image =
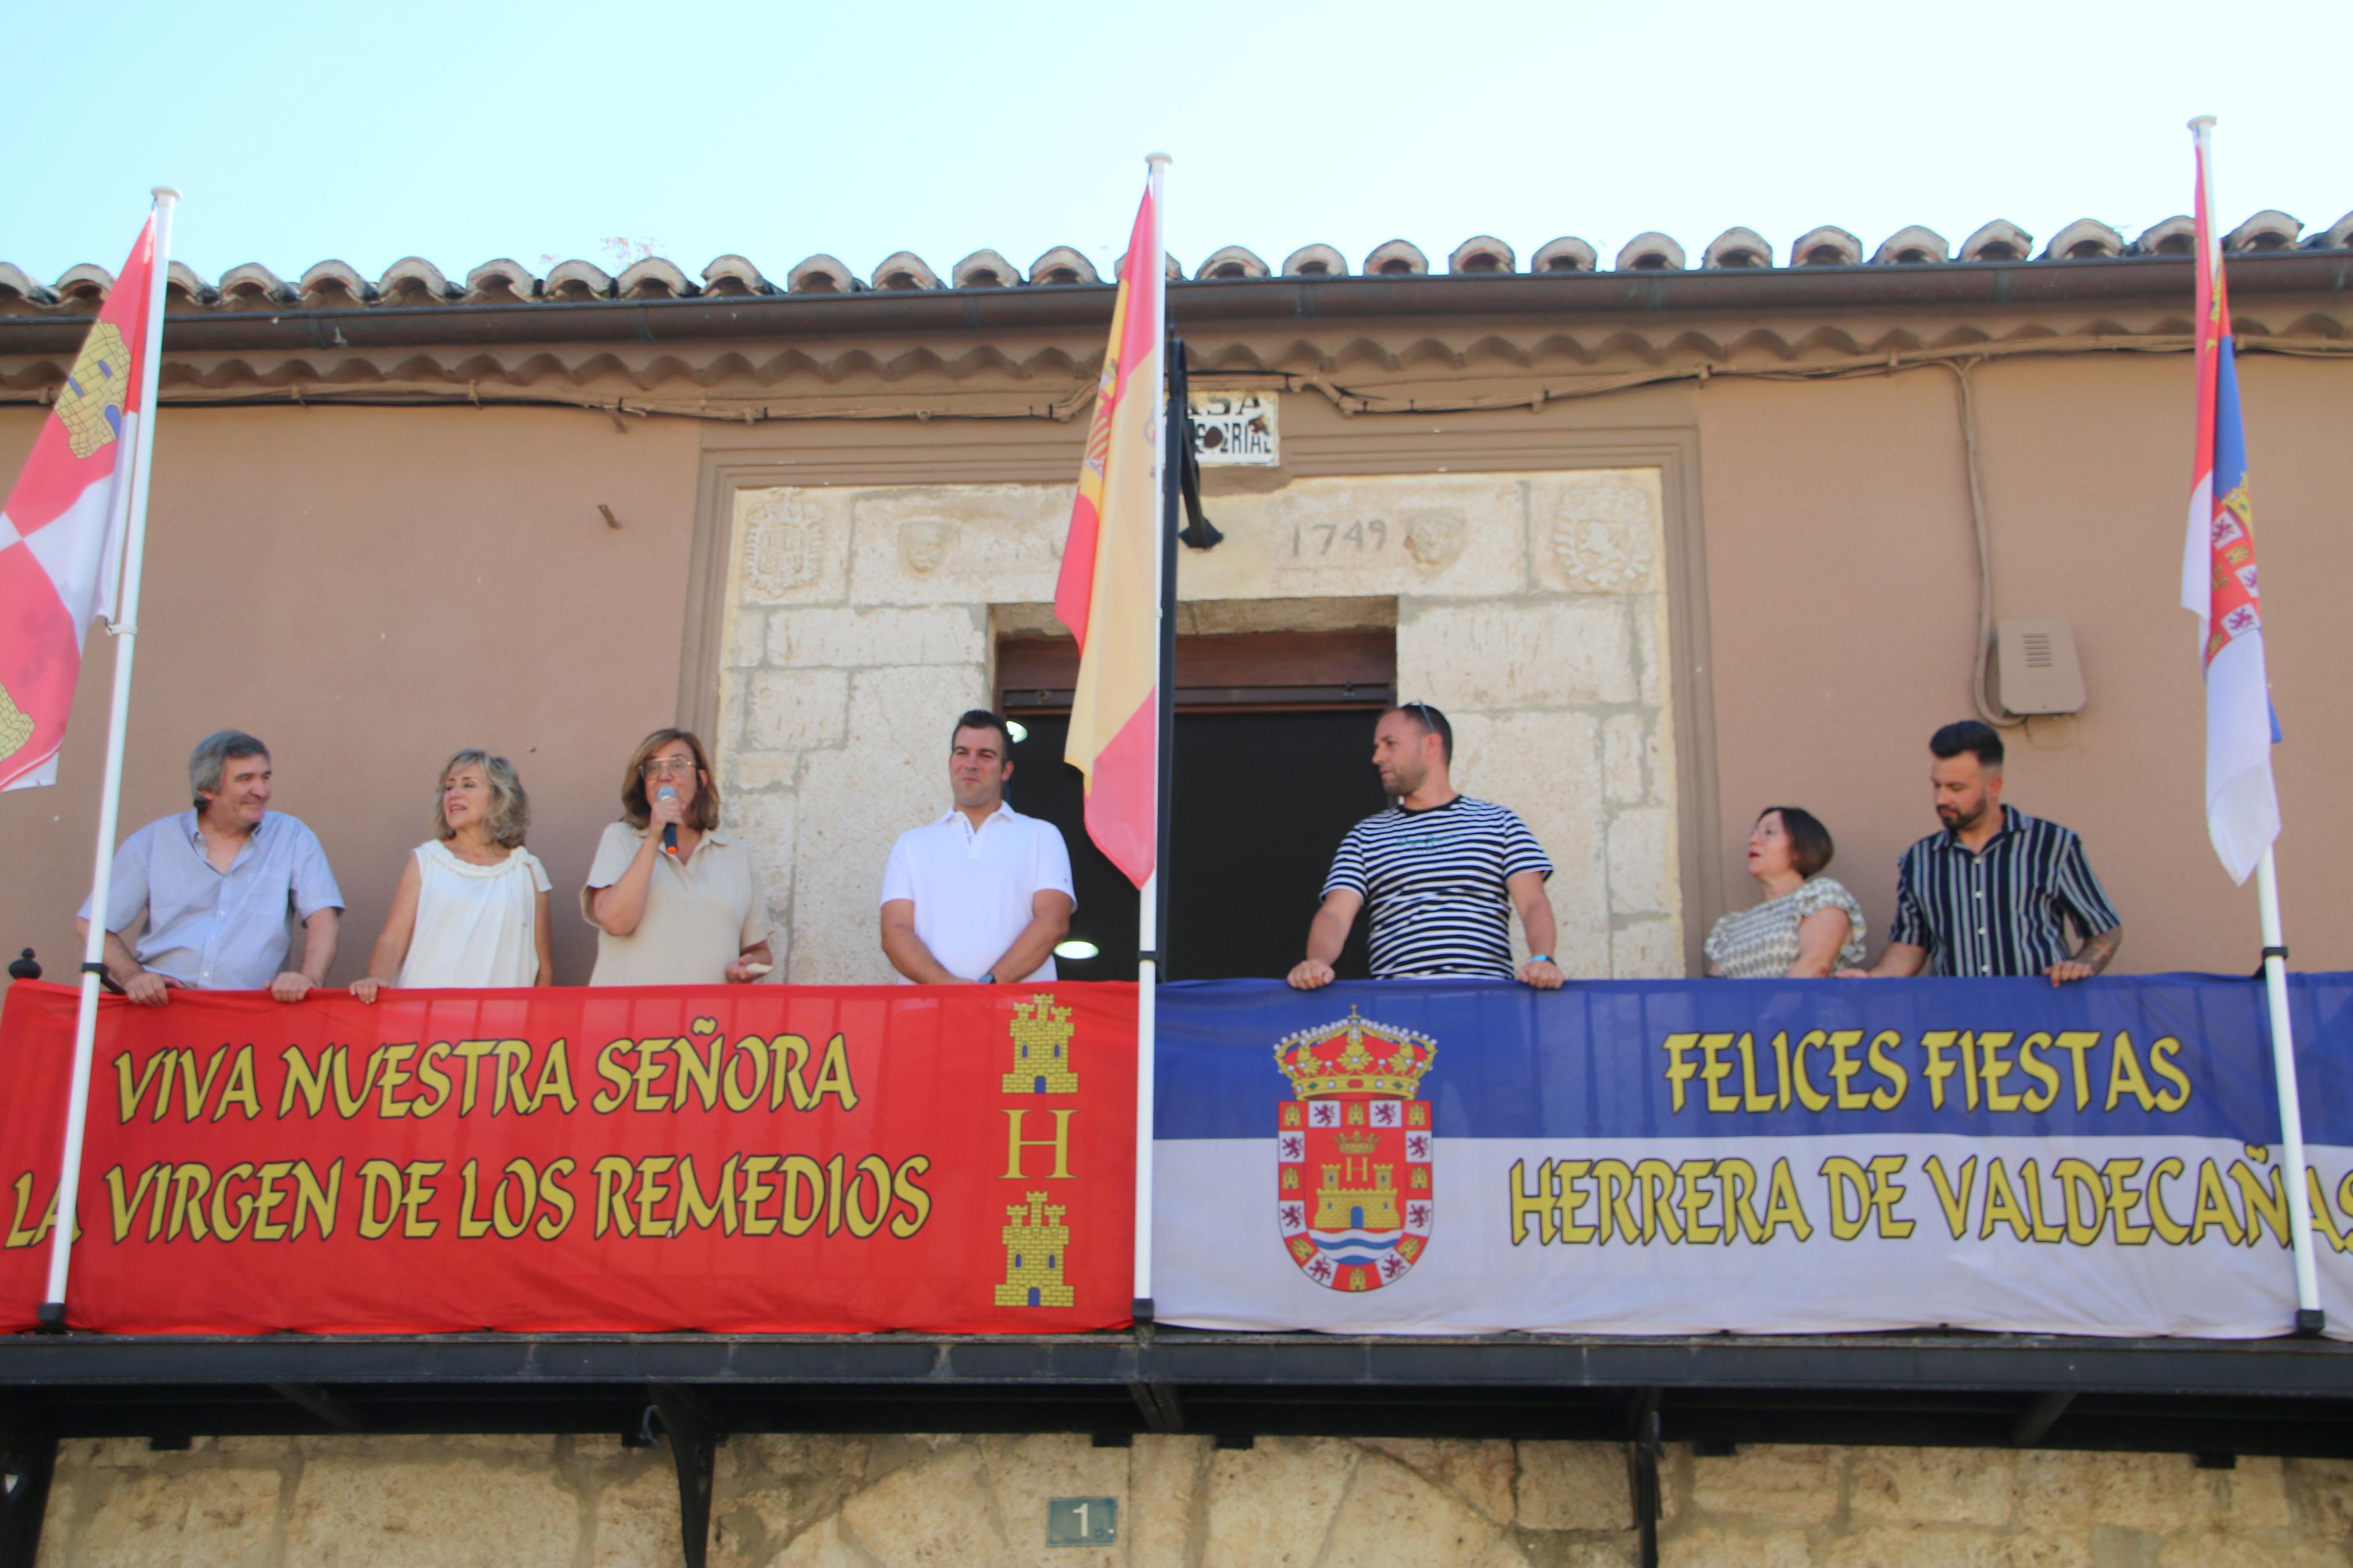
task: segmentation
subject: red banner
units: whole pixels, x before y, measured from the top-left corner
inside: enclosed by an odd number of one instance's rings
[[[259,994],[175,993],[164,1009],[100,1003],[68,1313],[72,1327],[112,1332],[775,1331],[1067,1332],[1124,1326],[1132,1295],[1134,993],[1132,984],[1070,983],[1031,987],[671,987],[389,993],[372,1008],[336,992],[289,1007]],[[77,995],[61,985],[16,984],[0,1016],[0,1331],[31,1327],[45,1284]]]

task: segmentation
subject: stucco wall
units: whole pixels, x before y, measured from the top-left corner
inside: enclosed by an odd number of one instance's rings
[[[632,745],[674,713],[695,479],[695,428],[682,421],[631,421],[625,434],[605,416],[567,411],[246,409],[169,410],[158,425],[153,507],[121,815],[123,830],[188,805],[185,762],[194,742],[219,726],[246,728],[275,747],[276,805],[318,831],[349,903],[335,980],[361,975],[408,850],[426,837],[439,765],[460,745],[480,745],[512,757],[533,799],[532,845],[555,879],[557,974],[580,984],[593,963],[593,936],[573,902],[601,826],[617,816],[619,776]],[[91,633],[57,787],[0,794],[0,837],[13,847],[0,889],[0,945],[37,947],[51,978],[70,978],[80,955],[70,918],[88,889],[114,653],[109,637]],[[0,409],[0,474],[13,475],[37,426],[31,411]]]
[[[594,411],[174,407],[161,422],[125,826],[175,808],[187,746],[207,728],[237,722],[280,747],[280,802],[324,837],[352,905],[338,980],[363,967],[439,760],[463,742],[508,752],[522,766],[537,810],[533,842],[569,899],[629,745],[701,703],[715,717],[721,668],[760,668],[776,746],[806,688],[823,708],[839,687],[841,738],[810,778],[832,790],[900,757],[859,752],[860,711],[910,717],[987,693],[987,606],[1050,597],[1060,495],[1083,431],[1045,420],[785,422],[762,426],[628,418]],[[1633,449],[1667,456],[1664,525],[1671,607],[1676,571],[1703,590],[1672,631],[1701,651],[1680,664],[1672,650],[1639,666],[1668,676],[1644,743],[1663,745],[1639,802],[1602,784],[1607,831],[1633,845],[1642,812],[1683,810],[1665,837],[1669,858],[1606,849],[1613,907],[1617,868],[1662,875],[1674,903],[1616,909],[1604,923],[1649,959],[1572,949],[1584,973],[1655,972],[1644,922],[1678,920],[1687,937],[1752,897],[1739,847],[1759,807],[1793,801],[1817,811],[1841,845],[1838,870],[1883,936],[1902,846],[1932,826],[1924,782],[1926,734],[1969,710],[1977,583],[1957,401],[1949,371],[1806,382],[1718,378],[1480,414],[1342,416],[1322,395],[1282,395],[1284,468],[1211,473],[1212,512],[1236,538],[1186,569],[1196,600],[1256,595],[1397,594],[1403,679],[1469,704],[1465,783],[1504,799],[1533,802],[1566,872],[1595,830],[1581,784],[1546,804],[1526,771],[1552,747],[1582,755],[1582,700],[1543,686],[1552,660],[1578,656],[1543,608],[1543,519],[1525,540],[1525,587],[1511,593],[1466,585],[1490,568],[1469,548],[1451,567],[1296,573],[1244,547],[1315,484],[1379,485],[1626,465]],[[2079,355],[1989,362],[1974,371],[1999,611],[2073,620],[2090,693],[2081,716],[2037,721],[2014,735],[2010,798],[2083,833],[2129,926],[2119,968],[2242,971],[2253,965],[2253,894],[2224,879],[2205,842],[2188,616],[2173,605],[2189,411],[2179,354]],[[2353,716],[2353,624],[2334,612],[2353,569],[2353,374],[2341,363],[2248,354],[2242,364],[2271,654],[2285,744],[2278,750],[2288,931],[2299,967],[2353,966],[2353,909],[2333,896],[2353,831],[2333,805],[2333,764]],[[961,488],[1019,480],[1031,557],[989,556],[987,528],[960,531],[944,565],[911,573],[879,525],[853,573],[844,534],[836,616],[703,659],[735,600],[728,462],[766,464],[747,487]],[[111,645],[92,638],[59,788],[0,795],[12,874],[0,885],[0,938],[69,973],[70,914],[87,879]],[[934,781],[889,786],[872,826],[820,855],[821,826],[753,768],[741,825],[787,870],[829,856],[854,873],[830,879],[824,950],[808,947],[813,882],[797,875],[786,910],[809,966],[796,978],[877,973],[867,902],[888,826],[934,797]],[[1484,599],[1516,646],[1473,640],[1515,684],[1501,704],[1451,687],[1439,644],[1416,630]],[[594,952],[586,927],[560,911],[560,979],[584,980]],[[41,416],[0,408],[0,473],[14,472]],[[900,673],[853,678],[882,641]],[[717,559],[719,583],[699,598],[698,550]],[[1604,715],[1603,761],[1631,754]]]
[[[1216,507],[1223,544],[1180,557],[1179,597],[1190,603],[1254,601],[1279,620],[1288,604],[1306,627],[1320,599],[1395,599],[1398,695],[1433,701],[1456,725],[1458,787],[1519,810],[1557,867],[1549,889],[1560,930],[1556,952],[1572,974],[1652,977],[1683,973],[1683,932],[1660,474],[1645,469],[1305,478],[1271,491],[1222,495]],[[768,487],[735,491],[718,743],[733,819],[761,854],[786,977],[801,983],[889,980],[875,938],[874,895],[892,837],[945,809],[945,731],[957,711],[987,700],[991,626],[1008,610],[1051,599],[1070,501],[1067,485]]]
[[[1926,788],[1926,737],[1942,721],[1972,716],[1968,661],[1976,637],[1978,576],[1954,375],[1931,368],[1863,380],[1818,383],[1714,382],[1694,397],[1704,468],[1725,891],[1734,907],[1755,900],[1739,853],[1753,815],[1771,803],[1801,804],[1823,817],[1841,846],[1835,872],[1862,897],[1878,946],[1893,907],[1894,856],[1936,825]],[[2251,971],[2260,944],[2253,887],[2233,888],[2208,846],[2203,810],[2203,706],[2192,619],[2178,604],[2191,413],[2185,358],[2123,355],[1985,363],[1974,371],[1998,616],[2072,619],[2089,696],[2084,712],[2009,731],[2008,800],[2076,828],[2127,926],[2119,971]],[[2353,624],[2337,608],[2353,572],[2353,445],[2342,437],[2353,395],[2347,366],[2254,354],[2242,361],[2271,676],[2286,742],[2274,752],[2285,828],[2279,855],[2287,929],[2299,968],[2353,966],[2353,910],[2337,893],[2353,834],[2337,799],[2353,706]]]
[[[1617,1445],[1409,1439],[1261,1439],[1250,1449],[1217,1450],[1208,1436],[1138,1436],[1131,1448],[1093,1448],[1083,1436],[1008,1437],[750,1436],[728,1440],[718,1452],[710,1561],[717,1568],[901,1568],[1036,1563],[1047,1568],[1630,1568],[1639,1559],[1624,1450]],[[187,1453],[155,1454],[142,1440],[72,1441],[61,1448],[39,1568],[666,1568],[681,1561],[675,1477],[665,1452],[624,1449],[613,1437],[201,1438]],[[2353,1526],[2353,1463],[2242,1458],[2232,1470],[2198,1470],[2188,1457],[1971,1450],[1755,1447],[1716,1458],[1670,1447],[1661,1460],[1660,1561],[1667,1568],[2342,1568]],[[1045,1546],[1047,1503],[1053,1497],[1111,1498],[1117,1506],[1117,1544],[1092,1549]]]

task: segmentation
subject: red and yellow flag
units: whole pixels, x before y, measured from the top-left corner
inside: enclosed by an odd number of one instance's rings
[[[13,488],[0,502],[0,790],[53,784],[80,667],[84,631],[93,616],[115,617],[139,423],[149,416],[141,372],[149,343],[156,223],[151,216],[104,302]]]
[[[1085,776],[1085,825],[1097,846],[1140,889],[1155,870],[1158,756],[1157,624],[1165,422],[1165,255],[1161,224],[1161,160],[1155,159],[1122,268],[1111,332],[1057,587],[1055,614],[1075,634],[1082,656],[1064,758]]]

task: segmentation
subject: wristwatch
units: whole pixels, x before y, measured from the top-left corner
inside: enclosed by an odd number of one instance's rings
[[[997,977],[992,971],[982,974],[977,979],[977,983],[985,984],[992,984],[997,983]]]
[[[1554,962],[1550,954],[1532,954],[1529,963],[1549,963]]]

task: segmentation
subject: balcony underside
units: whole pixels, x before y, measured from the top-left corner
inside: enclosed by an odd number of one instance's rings
[[[2353,1349],[2313,1341],[2231,1342],[1942,1334],[1795,1337],[1421,1339],[1230,1334],[1164,1330],[1050,1339],[919,1336],[480,1335],[419,1338],[19,1336],[0,1342],[0,1420],[55,1436],[334,1433],[640,1431],[656,1394],[689,1402],[716,1432],[1082,1431],[1115,1442],[1136,1432],[1190,1432],[1233,1441],[1279,1434],[1621,1440],[1653,1409],[1662,1440],[1713,1444],[1814,1442],[1971,1447],[2020,1445],[2197,1453],[2353,1457]]]

